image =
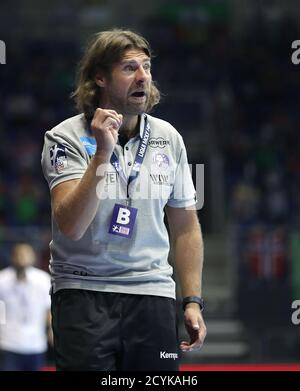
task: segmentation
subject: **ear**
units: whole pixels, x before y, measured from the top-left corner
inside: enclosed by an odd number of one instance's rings
[[[96,84],[100,87],[106,87],[106,78],[101,74],[97,74],[95,80]]]

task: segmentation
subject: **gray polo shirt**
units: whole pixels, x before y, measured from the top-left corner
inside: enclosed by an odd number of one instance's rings
[[[126,187],[113,166],[109,163],[105,168],[99,167],[98,174],[104,174],[105,187],[100,195],[101,201],[95,217],[82,238],[77,241],[70,240],[60,231],[52,214],[52,240],[50,244],[51,256],[50,265],[53,292],[66,288],[72,288],[121,293],[154,295],[175,298],[175,284],[172,278],[173,269],[168,262],[169,238],[164,222],[164,209],[165,205],[177,208],[189,207],[195,204],[195,191],[187,161],[186,150],[181,136],[169,123],[147,114],[147,119],[151,129],[145,156],[139,175],[130,185],[130,206],[138,209],[131,239],[108,233],[115,203],[126,205]],[[45,177],[51,190],[58,184],[68,180],[82,178],[96,149],[96,142],[82,113],[64,121],[45,134],[45,140],[42,156],[42,166]],[[124,148],[117,143],[114,151],[126,176],[130,175],[143,132],[145,117],[143,114],[140,119],[140,133],[128,141]]]

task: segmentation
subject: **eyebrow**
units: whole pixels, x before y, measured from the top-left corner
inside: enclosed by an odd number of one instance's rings
[[[126,60],[121,61],[121,65],[134,64],[132,65],[138,64],[138,61],[134,60],[128,60],[124,59]],[[151,64],[151,59],[149,58],[145,58],[147,59],[142,60],[142,63],[150,62]]]

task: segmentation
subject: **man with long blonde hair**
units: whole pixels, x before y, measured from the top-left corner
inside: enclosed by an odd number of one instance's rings
[[[152,53],[149,44],[140,34],[127,30],[114,29],[96,34],[88,46],[79,67],[76,90],[73,94],[80,114],[66,120],[46,133],[42,159],[43,170],[51,191],[53,239],[51,243],[52,305],[54,344],[57,368],[63,370],[177,370],[180,352],[177,338],[175,282],[172,278],[173,267],[168,263],[169,237],[164,222],[164,211],[166,211],[174,248],[175,265],[182,291],[185,325],[191,339],[180,344],[182,352],[200,348],[207,333],[202,315],[201,280],[203,257],[202,236],[195,208],[195,191],[189,170],[184,169],[187,164],[186,150],[181,136],[170,124],[148,114],[160,99],[160,94],[152,79],[151,70]]]

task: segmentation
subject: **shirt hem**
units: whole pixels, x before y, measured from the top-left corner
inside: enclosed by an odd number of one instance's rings
[[[105,284],[105,286],[97,283],[97,285],[84,282],[66,281],[65,282],[53,283],[51,292],[54,293],[62,289],[79,289],[97,291],[102,292],[119,293],[140,295],[144,295],[159,296],[171,298],[176,300],[175,283],[174,284],[174,288],[171,289],[159,290],[156,288],[158,287],[153,284],[150,288],[142,284],[134,286],[129,287],[129,286],[118,287],[111,284]]]

